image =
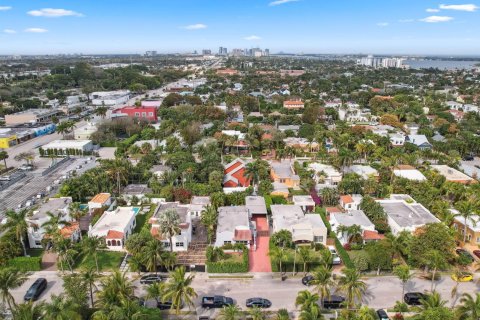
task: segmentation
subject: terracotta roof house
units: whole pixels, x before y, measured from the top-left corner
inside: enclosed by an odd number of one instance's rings
[[[111,194],[109,193],[100,193],[96,195],[88,202],[88,207],[90,211],[96,209],[107,207],[111,206]]]
[[[238,70],[227,68],[225,69],[218,69],[216,73],[218,75],[237,75],[239,73]]]
[[[224,177],[223,184],[224,188],[246,187],[250,187],[250,180],[244,176],[245,172],[245,167],[247,162],[239,158],[238,158],[224,166]]]
[[[287,109],[303,109],[304,107],[304,103],[300,100],[287,100],[283,102],[283,107]]]

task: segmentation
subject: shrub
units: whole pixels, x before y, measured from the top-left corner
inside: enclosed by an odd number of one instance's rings
[[[28,271],[40,271],[41,269],[41,264],[42,258],[40,257],[17,257],[8,261],[7,266],[18,270],[27,272]]]
[[[327,229],[328,233],[332,232],[331,231],[331,226],[329,222],[326,218],[326,213],[324,209],[319,207],[316,207],[315,210],[315,212],[319,214],[323,222]]]
[[[244,248],[242,254],[242,262],[237,262],[228,260],[222,260],[215,262],[207,262],[207,271],[210,273],[244,273],[248,272],[249,266],[249,260],[248,249]]]
[[[366,255],[356,255],[352,260],[358,270],[362,272],[369,270],[369,266],[368,259]]]
[[[344,263],[347,268],[355,268],[355,266],[353,262],[351,260],[347,252],[341,244],[337,237],[336,239],[335,237],[335,246],[338,253],[340,257]]]

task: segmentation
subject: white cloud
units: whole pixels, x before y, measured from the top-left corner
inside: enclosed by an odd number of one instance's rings
[[[399,22],[402,23],[409,23],[414,22],[414,19],[400,19]]]
[[[49,31],[47,29],[39,28],[28,28],[24,30],[24,32],[33,33],[44,33]]]
[[[251,36],[244,37],[244,40],[250,41],[261,40],[261,37],[255,35],[251,35]]]
[[[277,1],[273,1],[269,3],[269,6],[277,6],[283,4],[292,2],[296,2],[300,0],[275,0]]]
[[[385,27],[389,26],[389,23],[387,22],[381,22],[377,23],[377,26],[381,27]]]
[[[15,30],[11,29],[4,29],[3,32],[9,34],[14,34],[17,32]]]
[[[207,27],[207,25],[199,23],[200,24],[195,24],[189,25],[182,27],[183,29],[192,30],[206,29]]]
[[[80,13],[70,10],[62,9],[46,8],[42,8],[44,9],[36,10],[32,10],[27,12],[29,15],[37,17],[47,17],[52,18],[70,16],[75,16],[80,17],[84,16]]]
[[[448,22],[454,19],[453,17],[445,16],[431,16],[421,19],[420,20],[420,21],[429,23],[433,23]]]
[[[473,12],[479,9],[480,7],[479,7],[474,4],[469,4],[451,5],[442,4],[438,7],[441,9],[446,10],[451,10],[462,11]]]
[[[427,11],[426,12],[432,13],[436,13],[440,11],[439,9],[429,8],[425,10]]]
[[[0,11],[7,11],[12,9],[12,7],[10,6],[0,6]]]

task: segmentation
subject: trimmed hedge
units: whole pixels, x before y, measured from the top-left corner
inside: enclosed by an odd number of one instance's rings
[[[42,258],[40,257],[17,257],[8,261],[7,266],[18,270],[27,272],[28,271],[40,271],[41,269],[41,264]]]
[[[249,258],[248,249],[244,249],[242,255],[242,262],[231,262],[227,260],[215,262],[207,262],[207,272],[210,273],[245,273],[249,271]]]
[[[323,222],[327,229],[328,233],[329,235],[331,231],[331,226],[329,222],[326,217],[326,214],[325,209],[318,207],[316,207],[315,210],[315,212],[319,214]]]
[[[339,240],[335,236],[335,246],[338,253],[343,262],[347,268],[355,268],[355,264],[351,261],[350,257],[345,249],[341,244]]]

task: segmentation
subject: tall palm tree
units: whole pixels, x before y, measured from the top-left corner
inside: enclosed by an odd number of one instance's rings
[[[92,267],[89,268],[81,272],[81,279],[88,285],[89,289],[90,302],[92,309],[94,306],[94,290],[98,290],[95,284],[96,280],[100,277],[96,270]]]
[[[282,266],[284,260],[285,261],[288,257],[287,253],[286,252],[283,248],[274,247],[270,249],[268,255],[269,253],[270,258],[275,261],[279,264],[279,270],[283,275],[284,273]]]
[[[290,316],[287,309],[279,309],[277,312],[275,319],[278,320],[290,320]]]
[[[16,240],[21,242],[22,247],[24,256],[27,255],[25,242],[24,237],[27,231],[28,227],[26,220],[29,214],[30,216],[30,211],[26,209],[22,209],[18,213],[12,210],[5,211],[5,217],[6,221],[4,224],[0,224],[0,231],[9,232],[14,232]]]
[[[319,308],[317,308],[313,307],[313,308],[302,310],[299,317],[299,320],[323,320],[324,318],[322,314],[320,312]]]
[[[60,228],[70,225],[70,224],[67,220],[63,219],[63,214],[59,212],[55,213],[50,212],[46,212],[46,215],[49,219],[40,226],[45,229],[47,234],[49,235],[53,235],[53,234],[58,232]]]
[[[205,227],[207,230],[207,236],[210,244],[212,243],[218,218],[218,213],[215,207],[210,205],[207,205],[202,212],[201,218],[201,222]]]
[[[338,289],[346,295],[346,299],[347,305],[351,309],[354,305],[356,300],[361,300],[367,289],[367,285],[364,281],[360,280],[360,273],[354,269],[347,268],[342,270],[343,276],[339,279],[338,284]]]
[[[480,293],[476,293],[474,297],[468,293],[464,293],[460,300],[461,305],[458,307],[459,319],[470,320],[476,320],[480,319]]]
[[[309,247],[305,246],[300,246],[298,252],[300,261],[303,262],[303,270],[306,276],[307,270],[307,264],[308,264],[313,260],[313,256],[312,251]]]
[[[108,309],[114,306],[120,306],[123,300],[132,300],[134,297],[134,293],[135,287],[132,281],[127,277],[126,273],[121,273],[120,271],[116,270],[106,277],[100,280],[100,285],[102,289],[98,293],[97,297],[98,297],[97,303],[99,307]]]
[[[0,295],[3,303],[6,303],[11,311],[16,305],[13,297],[10,291],[19,287],[28,279],[28,275],[24,272],[11,268],[2,268],[0,271]]]
[[[80,202],[72,202],[69,206],[70,215],[75,221],[79,222],[81,218],[85,216],[87,213],[88,208],[82,209],[81,204]],[[83,240],[82,234],[80,231],[80,240]]]
[[[324,304],[323,306],[324,299],[329,298],[331,293],[332,288],[335,283],[332,278],[331,268],[326,266],[322,265],[313,273],[313,279],[310,283],[315,286],[315,290],[318,294],[320,298],[321,307],[323,310]]]
[[[224,320],[236,320],[239,316],[241,311],[239,307],[236,305],[230,305],[223,307],[219,314],[219,319]]]
[[[443,269],[447,267],[448,263],[444,255],[438,250],[433,249],[433,250],[428,251],[425,256],[424,263],[431,271],[432,274],[431,279],[431,290],[429,291],[433,292],[437,272],[439,269]]]
[[[446,301],[443,300],[438,292],[432,292],[422,299],[420,299],[420,307],[423,311],[436,308],[443,307],[446,305]]]
[[[104,106],[100,106],[95,109],[95,115],[100,116],[103,120],[106,116],[106,114],[108,110],[108,108]]]
[[[83,318],[79,313],[79,307],[73,300],[67,299],[62,295],[51,295],[51,302],[45,304],[43,309],[45,313],[43,319],[48,320],[80,320]]]
[[[197,294],[191,285],[195,276],[193,275],[186,276],[186,271],[184,266],[182,266],[169,273],[170,279],[165,286],[165,293],[163,299],[172,301],[172,308],[175,308],[177,314],[179,313],[182,305],[182,302],[186,303],[189,307],[193,307],[194,303],[193,299],[197,297]]]
[[[314,308],[318,309],[317,301],[319,300],[319,295],[315,293],[312,293],[308,290],[304,290],[299,292],[298,293],[295,302],[295,306],[300,306],[301,311],[302,310],[310,310]]]
[[[173,252],[173,237],[178,234],[181,230],[179,224],[180,226],[180,220],[178,212],[174,209],[166,209],[159,217],[159,226],[160,232],[165,238],[169,239],[170,245],[170,251]]]
[[[128,177],[131,167],[130,162],[122,159],[117,159],[113,160],[102,160],[102,166],[106,171],[106,172],[113,180],[117,182],[117,193],[120,194],[122,182],[125,183],[128,181]]]
[[[92,237],[87,237],[83,239],[81,244],[82,252],[86,257],[94,257],[97,272],[99,272],[98,257],[98,251],[99,251],[106,248],[105,240],[102,238],[94,236],[90,236]]]
[[[162,265],[169,271],[173,270],[175,266],[177,263],[177,254],[174,252],[163,252],[161,259],[162,259]]]
[[[410,267],[407,265],[400,265],[396,267],[395,267],[393,271],[393,272],[399,279],[402,283],[402,293],[401,297],[403,300],[403,298],[405,291],[405,287],[408,282],[413,276],[411,273]]]
[[[12,315],[14,320],[39,320],[43,319],[44,313],[43,309],[44,307],[44,302],[38,302],[36,303],[30,302],[26,303],[23,303],[16,306],[12,311]]]
[[[159,240],[155,238],[149,240],[143,248],[141,253],[143,261],[147,269],[151,272],[157,273],[158,264],[162,260],[163,248],[164,248],[163,243]]]
[[[478,208],[472,201],[466,200],[468,201],[459,201],[455,206],[459,213],[455,215],[464,218],[463,239],[463,243],[466,243],[467,235],[467,227],[468,227],[467,223],[470,222],[474,225],[476,224],[476,218],[478,218]]]
[[[165,284],[163,283],[157,282],[149,285],[146,289],[146,298],[149,299],[155,299],[156,302],[159,303],[164,291]]]
[[[464,273],[465,272],[461,269],[457,267],[456,267],[452,275],[452,279],[454,280],[455,284],[452,288],[451,290],[452,308],[456,307],[455,306],[455,304],[458,298],[458,289],[460,282],[461,277],[463,277]]]
[[[255,307],[249,310],[249,315],[252,319],[253,320],[265,320],[265,315],[262,310],[262,309],[258,307]]]
[[[0,161],[2,161],[3,159],[5,168],[6,170],[7,167],[6,159],[10,158],[9,157],[8,152],[4,150],[0,150]]]

